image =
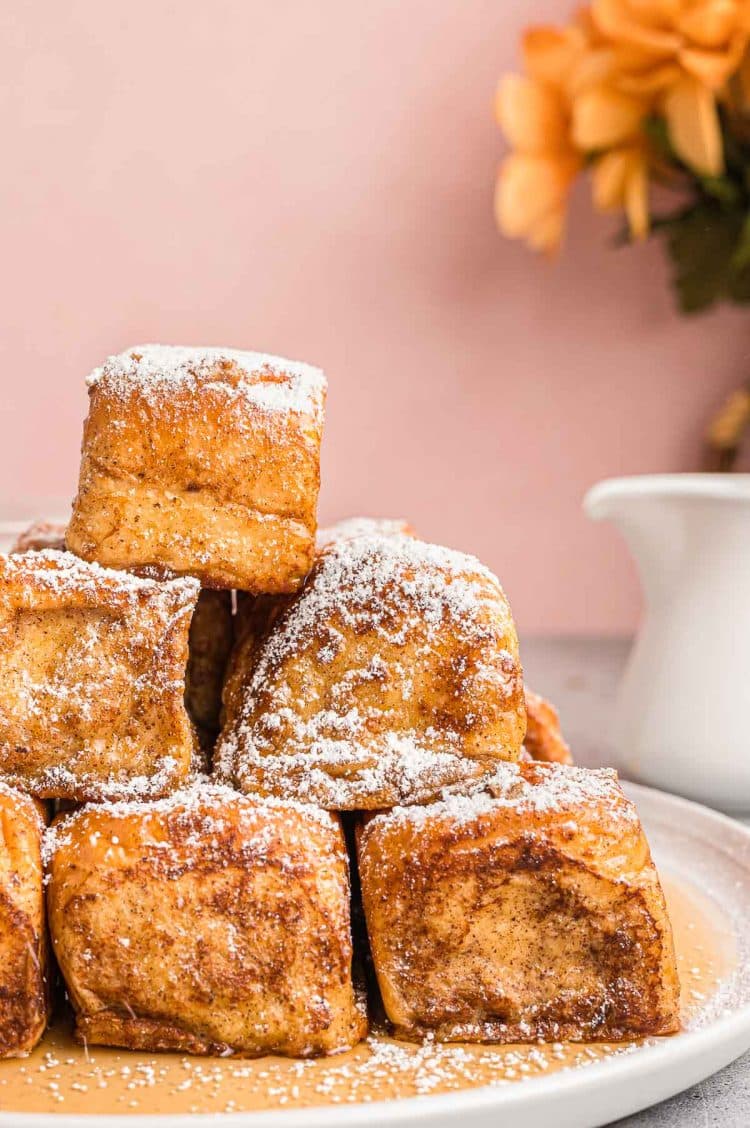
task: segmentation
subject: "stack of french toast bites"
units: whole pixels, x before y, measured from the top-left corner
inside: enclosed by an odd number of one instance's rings
[[[332,1055],[365,1038],[378,987],[389,1030],[399,1038],[474,1042],[611,1041],[672,1032],[678,1028],[679,988],[665,901],[637,814],[611,771],[575,768],[550,705],[525,688],[511,608],[495,576],[473,557],[423,541],[402,521],[355,519],[318,533],[316,517],[326,382],[322,372],[307,365],[237,350],[142,346],[106,360],[91,376],[78,492],[68,528],[34,526],[0,562],[0,1054],[26,1055],[42,1037],[49,1017],[56,960],[74,1013],[76,1038],[89,1044],[206,1054]],[[351,935],[351,878],[360,890],[366,933]],[[373,970],[367,992],[356,969],[367,962]]]

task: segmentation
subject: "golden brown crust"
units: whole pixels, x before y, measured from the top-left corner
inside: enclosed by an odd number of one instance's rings
[[[202,588],[190,625],[185,695],[185,704],[199,738],[201,749],[208,754],[213,746],[220,727],[221,694],[225,670],[233,642],[232,593]],[[66,526],[45,521],[40,521],[32,524],[20,535],[10,551],[14,553],[49,550],[64,552]],[[146,565],[128,569],[136,576],[163,582],[176,578],[176,574],[164,566]]]
[[[186,708],[201,737],[201,743],[207,747],[212,746],[219,729],[222,689],[226,667],[232,649],[234,634],[231,592],[224,592],[203,588],[200,593],[190,625],[188,647],[188,660],[186,672],[185,699]]]
[[[290,604],[293,597],[264,595],[253,598],[245,593],[238,593],[237,610],[235,618],[235,643],[227,667],[222,697],[222,726],[235,719],[241,705],[243,693],[251,678],[261,642],[273,624]],[[361,535],[415,535],[406,520],[356,517],[343,520],[317,531],[316,554],[335,542]]]
[[[429,1034],[446,1041],[616,1040],[676,1031],[679,1020],[679,988],[671,931],[660,884],[635,810],[619,789],[614,773],[543,764],[499,765],[488,787],[423,808],[402,808],[370,818],[358,836],[359,870],[371,949],[386,1011],[398,1034],[412,1039]]]
[[[524,747],[532,760],[573,765],[573,758],[570,749],[562,734],[558,713],[551,703],[526,687],[525,694],[527,725]]]
[[[79,489],[67,535],[67,546],[84,558],[118,569],[160,564],[178,574],[196,575],[205,586],[259,592],[294,592],[313,563],[325,381],[319,370],[274,358],[225,350],[192,350],[143,346],[108,360],[90,379],[90,407],[84,431]]]
[[[215,786],[185,791],[157,803],[89,807],[63,821],[50,833],[48,898],[52,942],[76,1012],[77,1034],[89,1042],[207,1054],[233,1052],[249,1056],[270,1052],[304,1056],[337,1052],[357,1043],[366,1031],[366,1021],[352,984],[348,865],[340,823],[334,816],[292,803],[258,801]]]
[[[29,551],[41,551],[45,550],[64,551],[66,526],[46,521],[38,521],[33,523],[20,534],[10,550],[13,553],[21,553]]]
[[[199,586],[193,580],[178,580],[162,585],[87,564],[64,552],[31,552],[0,557],[0,771],[8,782],[43,798],[99,799],[141,794],[155,796],[174,790],[189,770],[195,738],[183,702],[188,629]]]
[[[320,556],[305,586],[253,652],[251,675],[243,687],[241,707],[228,719],[217,747],[214,769],[248,793],[288,795],[335,810],[374,809],[400,802],[423,802],[438,794],[443,787],[480,776],[498,760],[518,758],[525,730],[525,711],[517,638],[509,607],[498,581],[473,558],[406,536],[362,536],[333,542]]]
[[[246,687],[251,679],[261,642],[272,625],[290,603],[292,596],[251,596],[245,593],[238,593],[236,613],[234,619],[234,644],[228,661],[222,690],[221,717],[222,727],[234,721],[238,714]]]
[[[0,1058],[25,1056],[32,1050],[45,1030],[50,1008],[50,973],[44,905],[40,848],[43,824],[38,805],[31,799],[0,784]]]

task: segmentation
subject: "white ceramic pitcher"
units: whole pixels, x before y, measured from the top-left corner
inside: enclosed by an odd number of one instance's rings
[[[645,614],[621,686],[610,739],[616,766],[625,776],[733,811],[750,811],[750,475],[687,474],[646,476],[606,480],[591,488],[583,503],[590,518],[612,520],[624,536],[639,567],[645,598]]]

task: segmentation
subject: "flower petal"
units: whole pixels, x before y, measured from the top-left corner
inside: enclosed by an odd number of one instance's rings
[[[565,83],[570,69],[584,45],[584,39],[580,30],[574,26],[561,29],[548,26],[530,27],[523,36],[522,49],[525,69],[530,76],[538,81],[553,85],[561,86]]]
[[[594,205],[598,210],[609,211],[623,208],[627,215],[631,236],[635,239],[642,239],[648,234],[649,224],[648,201],[648,174],[646,157],[643,149],[631,146],[606,153],[594,164],[592,180],[592,192]]]
[[[680,14],[685,5],[685,0],[625,0],[625,6],[633,18],[650,26],[661,28],[672,25]],[[688,0],[689,4],[694,0]]]
[[[705,175],[719,175],[723,168],[723,152],[719,118],[714,94],[693,76],[686,76],[666,93],[664,100],[664,109],[671,143],[676,153],[685,163],[696,171]]]
[[[495,212],[499,229],[509,237],[528,237],[537,225],[549,215],[564,211],[571,182],[577,170],[577,166],[573,162],[556,160],[550,157],[531,156],[524,154],[513,154],[504,161],[497,179],[495,198]]]
[[[682,72],[677,63],[665,62],[638,72],[621,69],[614,80],[618,89],[635,96],[647,99],[662,92],[679,80]]]
[[[583,151],[594,151],[615,146],[636,136],[640,131],[643,119],[648,111],[648,106],[643,100],[605,86],[601,86],[585,91],[573,100],[572,137],[575,145]]]
[[[625,187],[624,204],[632,238],[638,240],[645,239],[649,234],[648,178],[646,162],[641,154],[634,154],[630,160]]]
[[[695,48],[683,48],[679,54],[679,60],[685,70],[714,91],[720,90],[739,66],[748,42],[747,34],[743,32],[735,35],[725,51],[714,51]]]
[[[528,238],[529,245],[535,250],[549,254],[555,254],[560,246],[564,234],[565,218],[564,210],[562,208],[548,214],[535,225],[529,233]]]
[[[709,49],[718,49],[725,45],[736,27],[738,16],[738,6],[735,0],[706,0],[706,2],[695,5],[680,14],[676,22],[677,29],[697,46]]]
[[[567,89],[571,95],[579,93],[585,89],[606,82],[617,73],[617,65],[616,52],[610,47],[599,47],[599,48],[583,51],[570,69],[567,85]]]
[[[601,211],[609,211],[617,209],[623,206],[625,195],[625,188],[628,171],[627,150],[618,149],[609,152],[598,158],[594,165],[592,175],[592,195],[595,208]]]
[[[656,55],[668,56],[673,54],[680,48],[680,38],[676,33],[664,30],[658,26],[651,26],[643,20],[643,5],[639,5],[639,11],[631,12],[627,3],[622,0],[592,0],[591,11],[594,22],[603,34],[613,40],[639,47]],[[649,7],[653,9],[653,3]]]
[[[550,87],[524,76],[507,75],[500,82],[496,97],[496,114],[498,122],[512,146],[522,152],[535,153],[564,148],[568,145],[568,131],[566,115],[560,96],[555,94]]]

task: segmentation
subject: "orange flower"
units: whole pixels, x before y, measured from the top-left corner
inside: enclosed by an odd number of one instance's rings
[[[651,98],[666,120],[671,142],[678,157],[698,173],[717,176],[724,168],[717,98],[739,66],[748,45],[750,28],[747,0],[592,0],[590,11],[591,22],[610,51],[611,65],[610,82],[624,95]]]
[[[526,239],[532,247],[552,253],[558,248],[563,235],[565,214],[570,186],[583,164],[582,154],[575,149],[571,139],[570,103],[565,91],[567,77],[582,46],[572,29],[537,28],[528,32],[524,39],[524,53],[528,76],[510,75],[501,80],[496,95],[496,118],[515,151],[503,162],[496,185],[495,208],[499,228],[509,237]]]
[[[538,155],[518,153],[508,157],[502,167],[496,184],[495,203],[496,218],[501,231],[508,237],[525,239],[533,249],[554,253],[562,241],[569,188],[581,165],[573,160],[567,162],[556,155]]]
[[[648,158],[643,146],[636,144],[609,151],[597,159],[593,169],[592,186],[594,206],[601,211],[625,210],[632,236],[637,239],[646,238],[649,230],[648,187]]]
[[[572,136],[577,147],[584,152],[594,152],[620,145],[639,136],[644,119],[648,112],[648,104],[640,98],[622,92],[605,83],[601,83],[577,94],[573,101]]]
[[[658,154],[651,152],[644,126],[648,118],[659,115],[665,120],[672,148],[679,159],[697,174],[718,176],[723,170],[723,146],[717,101],[722,98],[729,112],[744,112],[750,99],[750,0],[593,0],[567,28],[536,27],[527,31],[523,40],[524,75],[506,77],[499,86],[496,103],[497,118],[514,150],[501,167],[494,198],[498,223],[505,235],[525,239],[534,247],[554,252],[562,239],[569,191],[574,178],[587,164],[591,166],[593,202],[598,210],[625,210],[633,238],[645,238],[649,227],[648,191],[650,174],[658,164]]]
[[[723,170],[723,147],[717,105],[715,95],[695,78],[686,74],[666,92],[663,99],[663,107],[672,146],[683,161],[698,172],[710,175],[719,175]]]
[[[589,50],[589,37],[583,24],[577,22],[562,29],[548,26],[538,26],[527,29],[522,39],[522,51],[525,68],[530,77],[559,91],[563,91],[569,86],[574,73]]]

